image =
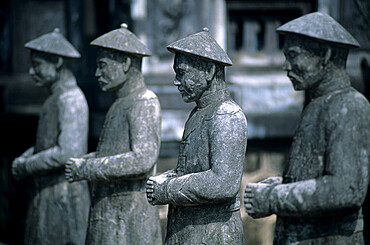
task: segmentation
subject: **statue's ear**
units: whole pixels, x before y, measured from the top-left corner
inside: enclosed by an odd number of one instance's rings
[[[56,68],[57,70],[61,68],[63,64],[63,58],[62,57],[58,57],[58,60],[56,64]]]
[[[123,65],[123,69],[125,73],[128,72],[129,69],[131,65],[131,58],[130,57],[126,57],[126,60],[124,64]]]
[[[212,63],[208,63],[208,65],[206,73],[206,78],[207,82],[208,82],[212,81],[215,75],[216,71],[216,65]]]
[[[327,47],[326,52],[324,58],[324,63],[322,63],[326,66],[329,62],[332,55],[332,51],[331,47]]]

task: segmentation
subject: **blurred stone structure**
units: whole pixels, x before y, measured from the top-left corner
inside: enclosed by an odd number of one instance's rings
[[[101,93],[95,83],[94,72],[96,51],[88,45],[93,39],[125,22],[150,49],[155,54],[144,62],[143,70],[148,87],[158,95],[162,108],[162,142],[158,168],[159,172],[175,167],[179,144],[186,118],[193,106],[183,102],[176,88],[173,84],[172,57],[164,48],[170,43],[198,31],[207,26],[211,34],[228,54],[234,65],[226,70],[231,96],[242,108],[248,118],[248,151],[243,179],[242,190],[248,182],[256,182],[268,176],[281,172],[302,107],[305,102],[305,94],[295,92],[281,67],[284,61],[281,50],[283,41],[275,32],[276,27],[309,12],[320,11],[328,13],[348,30],[360,43],[362,49],[351,52],[347,64],[347,70],[355,87],[369,98],[370,94],[369,84],[370,44],[369,30],[370,16],[369,0],[348,1],[344,0],[145,0],[55,0],[51,1],[35,0],[5,0],[0,3],[0,90],[2,94],[0,113],[0,121],[3,138],[0,149],[0,196],[5,198],[0,198],[0,242],[15,243],[23,238],[13,237],[9,234],[19,234],[23,226],[26,205],[18,205],[28,200],[26,183],[17,184],[10,177],[10,160],[21,153],[35,141],[34,135],[37,125],[37,114],[47,94],[34,88],[30,77],[26,74],[29,66],[27,52],[19,48],[27,41],[60,26],[61,31],[82,54],[82,60],[73,64],[72,68],[87,98],[90,110],[90,151],[96,148],[106,112],[114,99],[112,95]],[[271,244],[274,216],[253,221],[242,211],[246,241],[252,244]],[[165,205],[161,211],[161,217],[166,217]],[[10,140],[10,135],[22,141]],[[21,123],[27,120],[27,125]]]

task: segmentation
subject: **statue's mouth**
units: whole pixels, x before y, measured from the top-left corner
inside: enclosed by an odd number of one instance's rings
[[[103,79],[99,79],[98,81],[101,86],[108,84],[108,82]]]

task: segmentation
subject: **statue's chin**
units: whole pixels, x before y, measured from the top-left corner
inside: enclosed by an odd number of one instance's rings
[[[41,80],[35,79],[35,86],[38,87],[49,87],[52,83],[52,82]]]
[[[185,103],[189,103],[194,102],[194,99],[189,98],[187,95],[183,94],[182,93],[182,98]]]
[[[304,88],[301,82],[298,81],[294,79],[290,78],[291,81],[294,89],[295,90],[297,91],[304,90]]]

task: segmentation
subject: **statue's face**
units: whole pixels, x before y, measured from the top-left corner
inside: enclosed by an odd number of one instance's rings
[[[106,56],[102,56],[100,55],[97,59],[97,67],[95,75],[98,79],[98,81],[101,87],[102,91],[106,92],[110,91],[114,91],[122,87],[122,86],[127,79],[127,75],[125,71],[124,70],[124,64]]]
[[[187,103],[198,101],[201,97],[204,92],[208,87],[208,84],[206,80],[206,74],[205,69],[201,66],[199,62],[204,62],[190,56],[179,53],[176,53],[175,58],[174,64],[173,68],[176,74],[174,81],[174,85],[178,86],[178,90],[180,91],[183,100]]]
[[[57,70],[57,65],[54,63],[40,57],[34,54],[31,54],[31,62],[32,64],[29,73],[33,78],[35,80],[36,86],[43,87],[48,87],[57,80],[58,71]]]
[[[324,69],[322,63],[323,59],[312,52],[309,51],[302,46],[302,42],[299,42],[299,39],[291,39],[287,38],[283,48],[283,52],[286,59],[282,68],[287,71],[287,75],[291,81],[295,90],[304,90],[312,88],[314,85],[322,80],[323,76]]]

